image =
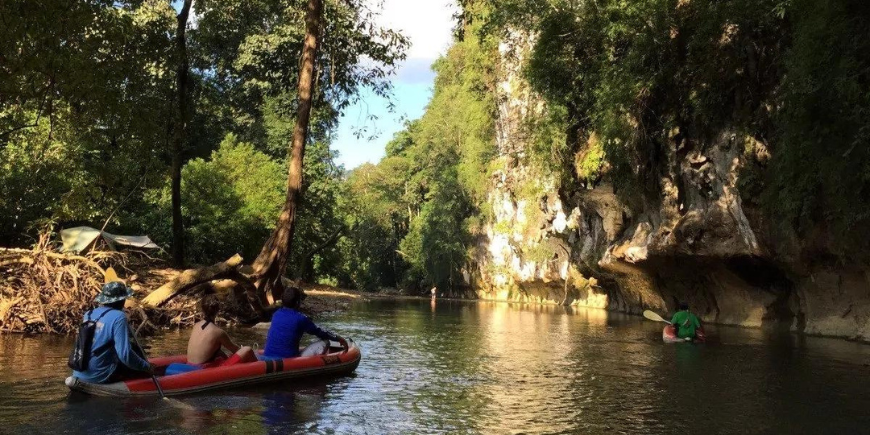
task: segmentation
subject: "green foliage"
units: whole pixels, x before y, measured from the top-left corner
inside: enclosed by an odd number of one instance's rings
[[[299,206],[294,240],[290,259],[292,276],[312,282],[317,278],[335,280],[340,272],[342,258],[335,244],[346,230],[344,219],[345,212],[340,201],[342,196],[344,168],[335,164],[336,153],[329,149],[327,142],[318,142],[307,145],[303,169],[303,185],[304,195]],[[282,184],[282,195],[286,181],[285,175]]]
[[[108,227],[113,230],[148,234],[166,247],[169,241],[168,181],[175,81],[173,46],[177,4],[166,0],[43,2],[13,0],[0,3],[0,17],[5,17],[0,33],[0,245],[22,245],[35,222],[55,218],[62,227],[82,224],[98,226],[120,205]],[[287,153],[295,121],[298,66],[304,32],[305,0],[197,0],[192,8],[198,22],[186,33],[190,66],[190,100],[182,191],[187,240],[193,262],[212,263],[238,251],[252,261],[273,225],[284,199]],[[358,98],[361,87],[383,97],[390,97],[389,76],[403,56],[408,40],[395,31],[379,27],[367,3],[357,0],[325,0],[325,18],[315,93],[315,106],[304,165],[304,197],[300,205],[290,273],[311,280],[318,278],[335,280],[342,261],[335,244],[345,227],[345,216],[340,209],[343,169],[335,164],[329,145],[340,112]]]
[[[594,135],[589,144],[581,153],[578,153],[575,165],[577,176],[581,179],[591,184],[601,176],[601,171],[604,165],[605,159],[605,151],[600,141],[593,139]]]
[[[342,245],[345,261],[344,282],[360,288],[371,289],[387,285],[420,289],[425,286],[437,285],[445,289],[462,285],[461,272],[468,262],[468,251],[485,221],[485,201],[489,184],[491,162],[495,154],[494,131],[495,109],[494,88],[497,53],[495,42],[488,38],[481,39],[476,32],[467,32],[464,39],[456,41],[445,56],[438,60],[433,67],[437,74],[433,96],[423,117],[409,123],[386,147],[387,156],[376,165],[365,165],[352,172],[347,183],[346,198],[352,232]]]
[[[608,176],[629,205],[642,205],[641,195],[655,200],[661,189],[657,181],[667,174],[666,153],[684,153],[705,147],[717,135],[728,130],[754,138],[773,151],[769,167],[749,154],[740,185],[748,203],[763,203],[774,220],[807,235],[822,227],[831,239],[821,242],[841,254],[854,254],[870,231],[870,205],[858,199],[870,196],[868,154],[870,96],[867,64],[870,6],[861,1],[817,2],[809,0],[734,0],[730,1],[602,0],[575,2],[560,0],[489,0],[491,14],[485,16],[464,10],[463,19],[484,20],[483,33],[506,38],[515,37],[517,32],[534,36],[534,44],[523,60],[528,83],[548,104],[542,116],[529,121],[532,140],[530,161],[539,172],[547,174],[550,167],[565,190]]]
[[[834,236],[834,249],[843,256],[868,256],[866,240],[870,233],[870,172],[870,61],[867,56],[870,44],[870,5],[860,1],[825,2],[795,1],[793,11],[794,41],[786,59],[788,73],[783,80],[782,110],[777,114],[782,136],[773,155],[765,200],[773,214],[804,233],[812,232],[814,228],[823,227]]]
[[[12,1],[0,3],[0,16],[13,17],[0,26],[0,56],[3,60],[0,76],[0,190],[0,245],[24,244],[32,222],[54,218],[65,224],[87,223],[99,226],[135,187],[149,183],[145,176],[161,165],[159,151],[154,145],[165,141],[166,124],[162,120],[171,112],[165,103],[167,90],[171,83],[165,58],[170,45],[167,37],[174,19],[169,3],[155,1],[107,4],[101,1],[82,1],[68,4]]]
[[[545,263],[555,258],[556,252],[554,247],[544,243],[539,243],[524,249],[522,253],[524,261],[532,261],[540,264]]]
[[[404,187],[403,180],[395,174],[407,174],[406,160],[395,157],[388,157],[377,165],[365,164],[351,172],[345,184],[342,199],[342,207],[346,214],[348,233],[342,240],[339,247],[343,260],[341,274],[339,282],[344,285],[366,290],[376,290],[383,286],[398,286],[400,277],[406,267],[397,250],[402,237],[407,231],[410,211],[405,211],[402,207],[401,199]]]
[[[286,175],[283,165],[255,149],[252,144],[240,142],[232,135],[228,135],[221,144],[219,149],[213,152],[209,160],[193,159],[182,169],[182,201],[185,220],[185,241],[190,260],[197,263],[209,263],[240,253],[247,259],[255,258],[264,239],[268,237],[283,202]],[[149,218],[153,236],[160,242],[171,240],[171,200],[168,179],[166,185],[159,189],[152,191],[146,196],[154,208]]]
[[[492,2],[494,12],[484,30],[503,36],[518,30],[536,35],[534,46],[527,57],[525,74],[532,88],[549,103],[543,120],[535,120],[531,130],[537,139],[532,160],[552,164],[563,173],[558,178],[568,188],[576,176],[588,183],[600,177],[602,169],[608,169],[620,192],[640,191],[657,195],[661,155],[673,140],[689,146],[704,142],[724,128],[738,129],[760,137],[769,133],[770,114],[766,108],[773,102],[780,76],[780,51],[788,36],[785,18],[775,12],[782,2],[774,1],[735,0],[727,2],[651,0],[633,1],[601,0],[585,2],[569,2],[561,0],[512,0]],[[564,140],[551,140],[553,128],[562,129]],[[594,131],[601,143],[588,140]]]
[[[209,72],[208,79],[222,86],[234,105],[227,118],[241,138],[252,141],[273,157],[281,158],[285,156],[295,113],[299,63],[304,33],[304,16],[307,0],[203,0],[197,2],[198,27],[192,33],[198,59],[194,64]],[[359,89],[366,88],[377,96],[390,97],[391,85],[387,78],[404,55],[409,40],[397,32],[377,26],[369,7],[361,0],[324,0],[325,25],[318,58],[316,93],[309,137],[312,142],[327,141],[341,111],[359,98]]]
[[[253,259],[258,254],[263,242],[270,234],[283,204],[286,188],[286,168],[283,163],[256,149],[253,144],[240,141],[230,133],[221,143],[220,147],[207,159],[192,159],[182,170],[182,200],[185,219],[185,241],[190,260],[197,263],[213,263],[239,252],[245,259]],[[310,145],[305,162],[305,195],[299,210],[296,233],[299,237],[291,253],[292,274],[312,281],[317,277],[327,278],[339,268],[340,257],[337,250],[330,246],[309,256],[310,252],[328,240],[343,226],[342,217],[337,204],[341,186],[341,169],[333,163],[334,155],[324,143]],[[171,201],[168,179],[164,185],[145,194],[151,207],[140,224],[150,229],[152,235],[158,243],[167,243],[171,238]]]
[[[492,229],[494,233],[504,235],[512,235],[512,229],[511,222],[502,220],[494,224]]]
[[[74,214],[70,208],[74,203],[70,201],[64,201],[64,196],[72,192],[73,180],[84,177],[81,166],[77,163],[79,156],[77,152],[54,142],[33,144],[30,139],[20,141],[0,149],[0,211],[0,240],[21,240],[21,234],[28,230],[28,226],[46,216],[47,211],[52,214]],[[38,128],[40,130],[48,128],[43,122]],[[53,198],[48,204],[46,198]]]
[[[450,168],[444,178],[434,185],[419,213],[412,221],[408,233],[400,244],[400,250],[405,254],[404,259],[411,266],[405,279],[408,286],[415,287],[421,282],[425,285],[433,284],[443,288],[454,288],[462,285],[461,270],[466,264],[466,248],[471,241],[469,231],[462,231],[464,224],[463,219],[471,215],[469,208],[470,204],[467,198],[463,197],[461,188],[458,184],[456,169]]]

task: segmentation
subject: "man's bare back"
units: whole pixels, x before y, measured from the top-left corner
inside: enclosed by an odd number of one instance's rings
[[[188,364],[201,364],[210,362],[217,356],[227,356],[220,350],[223,347],[232,354],[239,350],[239,346],[232,342],[226,332],[211,322],[203,320],[198,322],[193,326],[187,349]]]
[[[199,302],[200,315],[204,318],[193,326],[188,344],[187,354],[188,364],[206,364],[214,361],[216,357],[225,357],[229,355],[222,353],[221,348],[226,349],[232,356],[221,362],[220,366],[231,365],[241,362],[252,362],[258,360],[251,347],[245,346],[241,347],[233,342],[226,333],[214,323],[220,307],[219,302],[214,295],[206,295]]]

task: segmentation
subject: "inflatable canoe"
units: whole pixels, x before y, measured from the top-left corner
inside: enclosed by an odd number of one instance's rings
[[[321,355],[237,364],[231,366],[202,369],[167,376],[159,374],[157,378],[165,395],[170,396],[197,393],[212,390],[283,381],[296,378],[339,375],[352,373],[360,363],[361,355],[359,347],[348,339],[349,348],[331,347],[328,353]],[[92,384],[71,376],[64,381],[71,390],[99,396],[155,396],[159,394],[151,378],[136,379],[106,384]],[[151,358],[149,361],[156,366],[157,374],[164,373],[170,363],[186,363],[186,355]]]
[[[703,327],[696,329],[696,337],[692,340],[688,340],[681,338],[677,338],[675,328],[673,325],[666,325],[663,330],[662,337],[664,342],[668,343],[691,342],[702,343],[706,341],[706,336]]]

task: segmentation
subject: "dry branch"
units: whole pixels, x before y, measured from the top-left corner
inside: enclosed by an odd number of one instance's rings
[[[237,255],[223,262],[211,266],[183,271],[173,278],[175,271],[168,269],[157,269],[154,261],[145,261],[124,253],[95,251],[81,255],[70,255],[54,251],[46,233],[33,249],[0,249],[0,332],[75,333],[86,311],[96,306],[94,299],[104,282],[106,267],[122,268],[130,272],[127,280],[139,296],[147,293],[149,288],[160,287],[136,304],[136,298],[129,300],[128,312],[131,325],[146,335],[164,327],[187,327],[196,320],[196,301],[201,294],[217,292],[223,303],[222,314],[227,321],[244,323],[262,319],[270,309],[263,293],[258,292],[251,277],[244,273],[251,269],[241,265],[242,258]],[[283,279],[285,285],[291,285],[290,280]]]
[[[236,268],[242,263],[242,257],[237,254],[225,261],[211,266],[195,269],[187,269],[174,279],[160,287],[142,300],[142,304],[147,307],[158,307],[162,306],[178,295],[200,284],[225,277],[236,271]]]
[[[59,253],[52,249],[49,234],[42,234],[34,249],[0,249],[0,331],[68,333],[75,330],[81,321],[83,313],[93,306],[93,301],[103,282],[103,265],[126,263],[125,254],[115,252],[109,253],[92,253],[84,256]]]

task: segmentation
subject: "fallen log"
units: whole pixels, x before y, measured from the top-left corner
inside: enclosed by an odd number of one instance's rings
[[[254,282],[245,275],[235,270],[231,270],[220,278],[210,281],[198,284],[184,292],[185,297],[199,298],[204,294],[217,294],[223,303],[227,304],[224,308],[244,318],[248,318],[254,315],[261,319],[266,313],[265,307],[267,303],[262,295],[257,292]]]
[[[238,276],[232,276],[219,280],[210,282],[210,291],[217,296],[222,305],[221,310],[225,315],[234,318],[242,323],[248,323],[252,321],[262,319],[265,314],[265,311],[256,295],[256,289],[252,281],[243,275],[239,274]]]
[[[186,270],[170,281],[151,293],[141,301],[142,305],[153,308],[161,306],[168,302],[175,297],[196,286],[210,281],[227,277],[236,271],[236,269],[241,263],[243,259],[237,254],[227,260],[210,266],[197,269],[190,269]]]
[[[234,281],[243,291],[251,308],[261,317],[265,314],[265,308],[268,304],[265,295],[257,291],[255,284],[252,280],[240,272],[236,271],[228,276],[228,278]]]

